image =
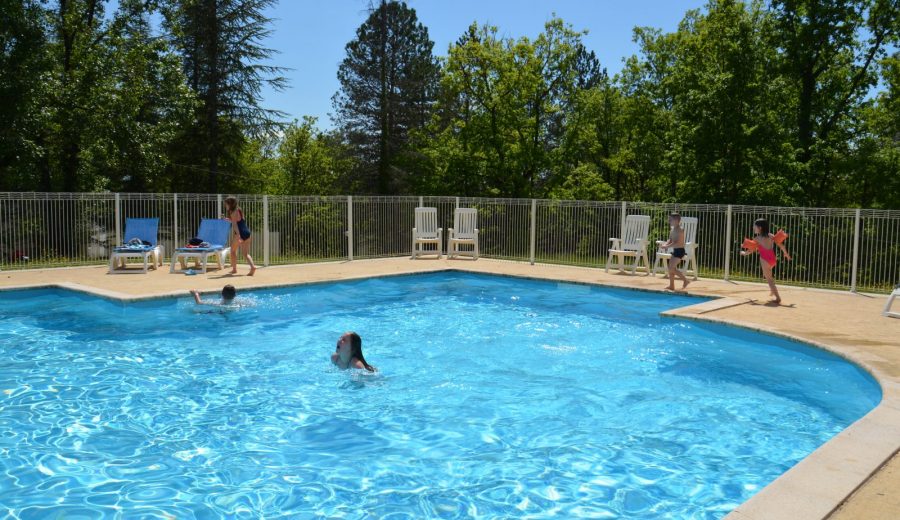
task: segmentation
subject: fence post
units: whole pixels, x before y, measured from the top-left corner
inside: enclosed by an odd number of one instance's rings
[[[354,256],[353,247],[353,209],[352,196],[347,196],[347,207],[348,229],[345,233],[348,238],[348,259],[352,261]]]
[[[263,195],[263,225],[264,229],[263,236],[263,248],[264,250],[263,265],[267,267],[270,261],[270,246],[269,223],[269,212],[268,195]]]
[[[114,247],[122,245],[123,243],[121,236],[121,214],[120,195],[117,191],[115,194],[115,245]]]
[[[179,247],[178,230],[178,200],[177,193],[173,193],[173,253],[175,248]]]
[[[621,213],[620,228],[620,232],[619,237],[624,240],[625,238],[625,223],[627,216],[627,202],[622,200],[621,205]]]
[[[418,207],[424,207],[423,204],[423,196],[419,196],[419,202]]]
[[[221,194],[217,194],[217,199],[216,218],[222,217],[223,213],[223,198]]]
[[[536,236],[536,199],[532,199],[531,210],[531,218],[530,241],[530,264],[534,266],[535,260]]]
[[[853,251],[851,273],[851,292],[857,292],[857,277],[858,263],[859,241],[861,217],[861,211],[858,207],[855,211],[855,219],[854,236]]]
[[[725,256],[724,259],[724,280],[729,282],[730,274],[731,244],[732,226],[732,205],[728,205],[726,212],[726,227],[724,245]]]

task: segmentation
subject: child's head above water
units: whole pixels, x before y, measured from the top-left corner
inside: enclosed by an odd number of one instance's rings
[[[231,302],[236,296],[236,290],[234,286],[229,284],[223,287],[221,294],[223,301],[227,302]]]
[[[767,237],[770,233],[768,220],[764,219],[757,219],[754,223],[754,233],[757,235],[761,235]]]

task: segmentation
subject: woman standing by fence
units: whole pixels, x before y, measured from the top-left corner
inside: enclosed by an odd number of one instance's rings
[[[254,276],[256,267],[249,253],[252,240],[252,235],[242,210],[238,205],[236,197],[230,196],[224,200],[226,211],[226,219],[232,222],[235,235],[232,242],[230,258],[231,260],[232,274],[237,274],[237,253],[239,248],[250,267],[249,276]]]

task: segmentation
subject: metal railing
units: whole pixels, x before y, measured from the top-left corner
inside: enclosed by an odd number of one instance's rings
[[[454,207],[477,207],[481,255],[488,258],[594,267],[605,267],[609,237],[619,237],[625,217],[633,213],[652,216],[650,242],[667,237],[666,215],[673,211],[698,218],[698,256],[701,276],[731,280],[759,280],[758,259],[740,256],[740,241],[752,233],[752,222],[758,218],[768,218],[774,230],[784,228],[790,235],[787,245],[795,260],[778,264],[777,277],[780,283],[867,292],[888,292],[900,279],[900,210],[801,208],[727,205],[674,204],[412,196],[391,197],[357,196],[302,197],[298,196],[244,195],[238,197],[254,236],[251,252],[259,263],[266,265],[410,255],[415,206],[437,207],[440,226],[451,228]],[[0,193],[0,270],[105,264],[111,247],[124,241],[124,221],[130,217],[160,217],[160,240],[168,254],[194,236],[200,219],[222,216],[224,195],[186,194],[78,193]]]

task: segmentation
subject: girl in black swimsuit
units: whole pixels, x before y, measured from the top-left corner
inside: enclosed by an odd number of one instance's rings
[[[244,217],[243,211],[238,205],[236,197],[227,197],[224,201],[226,209],[226,219],[232,222],[235,233],[235,237],[232,241],[231,252],[230,259],[231,257],[232,274],[237,274],[237,251],[240,248],[242,254],[250,266],[249,276],[254,276],[256,267],[249,253],[252,239],[251,232]]]

